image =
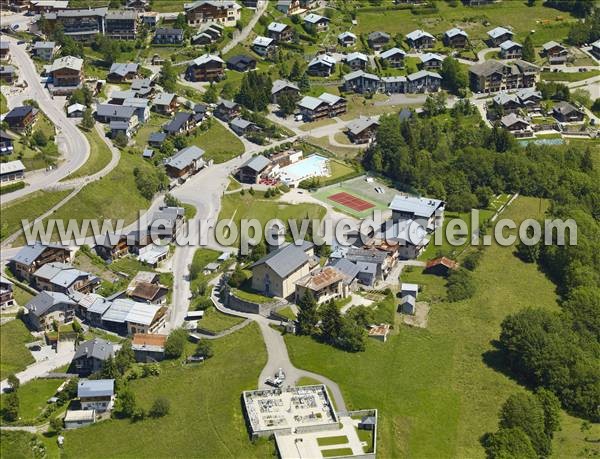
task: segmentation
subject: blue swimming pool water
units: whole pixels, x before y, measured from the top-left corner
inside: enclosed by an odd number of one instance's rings
[[[326,167],[327,159],[317,154],[314,154],[306,158],[288,166],[282,168],[282,179],[285,181],[295,181],[304,179],[310,177],[322,175],[321,172],[324,167]]]

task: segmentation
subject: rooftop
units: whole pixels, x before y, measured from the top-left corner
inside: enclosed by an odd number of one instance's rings
[[[396,195],[389,205],[389,208],[394,211],[409,213],[413,214],[418,217],[428,218],[432,216],[438,208],[442,207],[444,203],[440,200],[431,198],[400,195]]]
[[[114,379],[107,379],[89,380],[80,380],[78,384],[78,397],[103,397],[110,396],[114,395]]]

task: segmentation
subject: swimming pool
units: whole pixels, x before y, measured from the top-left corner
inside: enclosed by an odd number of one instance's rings
[[[523,145],[524,146],[528,145],[529,143],[533,143],[537,145],[560,145],[565,143],[564,139],[560,137],[555,137],[557,138],[547,138],[535,139],[523,140],[519,140],[519,144]]]
[[[279,175],[280,180],[284,183],[290,186],[297,186],[302,181],[314,177],[325,176],[329,176],[330,174],[328,163],[328,159],[317,154],[314,154],[297,162],[281,168]]]

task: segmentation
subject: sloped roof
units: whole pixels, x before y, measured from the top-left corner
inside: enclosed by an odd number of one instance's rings
[[[418,29],[411,32],[406,35],[407,40],[415,41],[416,40],[427,37],[428,38],[434,39],[435,37],[431,34],[423,30],[419,29]]]
[[[503,50],[508,50],[514,47],[517,47],[522,48],[522,45],[518,43],[511,40],[507,40],[500,44],[500,48]]]
[[[374,125],[378,126],[379,122],[377,119],[369,117],[360,117],[352,121],[347,124],[348,129],[352,134],[357,135]]]
[[[262,171],[271,164],[271,160],[262,155],[256,155],[251,158],[240,167],[246,167],[251,169],[257,172],[261,172]]]
[[[11,161],[0,163],[0,175],[8,174],[11,173],[19,171],[24,171],[25,167],[21,160],[15,160]]]
[[[405,51],[399,48],[395,47],[392,48],[387,50],[380,53],[379,57],[383,59],[387,59],[397,54],[401,54],[403,57],[407,54],[406,53]]]
[[[421,60],[422,64],[430,61],[433,60],[443,61],[446,57],[436,53],[424,53],[419,56]]]
[[[311,13],[304,17],[304,21],[313,24],[315,24],[324,20],[325,21],[329,22],[329,18],[313,13]]]
[[[31,265],[47,248],[60,248],[65,249],[67,248],[57,244],[43,244],[37,240],[33,245],[27,245],[22,248],[11,260],[12,261],[27,265]]]
[[[339,34],[337,38],[340,40],[343,40],[347,38],[351,38],[356,41],[357,37],[354,33],[347,31],[344,32]]]
[[[110,396],[114,395],[114,379],[102,379],[98,380],[80,380],[78,384],[78,397],[101,397]]]
[[[279,79],[274,81],[272,86],[271,93],[272,95],[277,93],[283,89],[288,88],[290,88],[299,91],[299,87],[294,83],[291,82],[287,80],[286,80]]]
[[[464,30],[455,27],[445,32],[445,35],[450,38],[452,38],[455,36],[461,35],[465,37],[468,37],[468,35]]]
[[[512,37],[513,33],[511,30],[503,27],[497,27],[493,29],[487,32],[487,33],[490,37],[495,39],[496,38],[500,37],[505,34],[510,34]]]
[[[344,280],[345,276],[338,270],[335,267],[329,266],[310,273],[298,280],[295,284],[313,291],[318,291],[326,287]]]
[[[57,292],[42,291],[28,302],[25,306],[29,313],[39,317],[43,315],[53,306],[59,304],[75,305],[76,303],[63,293]]]
[[[97,116],[102,117],[115,117],[129,120],[133,116],[135,112],[135,108],[134,107],[118,105],[114,104],[97,104]]]
[[[123,77],[132,72],[137,73],[139,68],[139,63],[113,63],[110,68],[109,74],[116,74]]]
[[[205,151],[197,146],[192,145],[181,150],[171,157],[167,163],[167,165],[174,168],[179,170],[183,169],[191,164],[194,160],[198,160],[204,155]]]
[[[308,256],[305,251],[312,246],[312,244],[303,240],[303,244],[300,246],[293,244],[288,244],[270,253],[250,266],[252,268],[264,264],[270,267],[276,274],[282,278],[284,278],[309,262]]]
[[[413,81],[426,77],[434,78],[438,79],[442,79],[442,78],[438,73],[425,70],[421,70],[419,71],[411,74],[407,76],[408,81]]]
[[[50,67],[49,70],[50,73],[65,68],[78,71],[81,71],[83,64],[83,59],[77,57],[71,56],[66,56],[55,60]]]
[[[224,64],[224,61],[218,56],[210,54],[207,53],[195,59],[191,62],[191,65],[201,66],[210,62],[217,62],[223,64]]]
[[[289,27],[287,24],[285,24],[277,22],[271,22],[268,26],[268,30],[273,32],[280,33],[284,31],[285,29]]]
[[[300,107],[305,108],[310,110],[314,110],[322,104],[326,102],[318,98],[310,96],[304,96],[300,101],[298,104]]]
[[[364,53],[358,52],[353,52],[348,54],[347,54],[345,59],[348,62],[358,59],[364,61],[364,62],[368,62],[368,58]]]
[[[271,45],[274,41],[274,39],[262,36],[257,36],[252,43],[252,46],[258,46],[267,47]]]
[[[512,126],[517,123],[524,123],[528,125],[529,125],[529,122],[523,118],[518,116],[514,113],[509,113],[511,114],[506,115],[501,118],[501,123],[503,126],[508,127]]]
[[[113,356],[115,352],[112,343],[100,338],[94,338],[94,339],[86,341],[80,344],[75,353],[73,359],[77,359],[82,357],[87,358],[94,358],[103,361],[107,360],[109,356]]]
[[[439,207],[443,205],[443,201],[432,198],[401,195],[396,195],[388,206],[392,210],[411,213],[418,217],[428,218],[432,216]]]

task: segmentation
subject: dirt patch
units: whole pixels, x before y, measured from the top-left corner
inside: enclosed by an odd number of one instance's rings
[[[401,314],[403,323],[412,326],[420,328],[427,328],[428,322],[428,315],[430,308],[429,303],[421,301],[416,303],[415,308],[415,315]]]

